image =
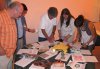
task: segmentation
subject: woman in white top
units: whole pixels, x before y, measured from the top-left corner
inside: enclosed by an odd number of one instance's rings
[[[66,8],[64,8],[61,13],[60,18],[60,20],[58,24],[58,28],[59,38],[60,39],[64,41],[71,42],[73,41],[74,27],[75,29],[74,22],[74,18],[71,14],[69,10]]]

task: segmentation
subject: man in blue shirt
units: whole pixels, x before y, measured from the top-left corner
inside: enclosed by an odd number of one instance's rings
[[[25,17],[24,17],[28,10],[26,5],[22,3],[21,4],[23,5],[24,9],[22,16],[20,17],[16,20],[17,32],[17,39],[18,37],[17,42],[17,47],[16,51],[17,51],[22,48],[26,46],[26,32],[27,26],[26,22]]]

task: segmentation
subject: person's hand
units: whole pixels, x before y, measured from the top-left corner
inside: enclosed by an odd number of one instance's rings
[[[67,42],[67,38],[63,38],[65,39],[62,41]]]
[[[4,49],[0,47],[0,56],[5,55],[5,53]]]
[[[51,42],[54,42],[55,39],[53,34],[49,37]]]
[[[83,48],[87,48],[87,46],[84,42],[82,45]]]
[[[49,37],[50,38],[47,38],[50,43],[53,43],[54,41],[54,39],[53,39]]]
[[[35,29],[29,29],[28,31],[32,33],[36,32],[35,31]]]
[[[23,28],[27,31],[28,31],[28,28],[26,27]]]
[[[79,42],[77,41],[79,40],[75,39],[71,41],[73,42],[71,43],[74,43]]]

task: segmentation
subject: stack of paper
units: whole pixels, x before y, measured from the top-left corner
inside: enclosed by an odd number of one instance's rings
[[[34,59],[23,58],[21,59],[15,63],[17,65],[23,67],[23,68],[29,64],[33,61],[36,59]]]
[[[31,69],[46,69],[43,67],[37,66],[33,64],[28,68]]]
[[[68,59],[69,59],[71,54],[66,53],[65,56],[64,54],[65,59],[61,59],[61,53],[59,53],[55,59],[59,59],[63,61],[68,61]]]

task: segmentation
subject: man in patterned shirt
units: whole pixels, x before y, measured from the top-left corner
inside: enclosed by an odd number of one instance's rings
[[[15,19],[21,16],[23,11],[23,6],[18,2],[16,1],[12,3],[8,6],[8,8],[1,11],[0,12],[0,69],[12,69],[12,61],[13,55],[15,51],[16,47],[17,35],[16,28]]]

